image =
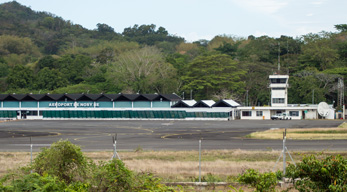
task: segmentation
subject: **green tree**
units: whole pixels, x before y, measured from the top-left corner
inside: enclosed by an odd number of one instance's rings
[[[9,67],[4,59],[0,57],[0,78],[5,77],[8,75],[9,71]]]
[[[110,26],[106,24],[104,24],[98,23],[97,26],[97,37],[100,39],[110,40],[118,38],[117,39],[121,38],[120,37],[120,35],[113,30],[115,29]]]
[[[32,41],[30,38],[25,38],[7,35],[4,35],[0,36],[0,55],[16,54],[17,55],[25,54],[30,55],[36,57],[41,55],[38,48]]]
[[[337,24],[339,25],[335,25],[335,29],[336,29],[341,32],[347,32],[347,24]]]
[[[50,69],[47,67],[45,67],[37,73],[36,80],[36,88],[42,90],[40,89],[47,90],[52,90],[57,89],[57,88],[66,86],[68,82],[67,81],[64,77],[63,74],[56,69]]]
[[[90,67],[91,63],[91,58],[87,56],[81,55],[65,55],[59,59],[57,60],[58,69],[63,73],[70,84],[76,84],[80,83],[84,81],[84,76],[87,68]]]
[[[7,76],[6,83],[8,84],[8,88],[11,89],[29,88],[28,89],[32,88],[33,84],[33,80],[34,76],[33,77],[33,72],[30,68],[20,65],[16,65],[12,70],[11,68],[9,75]]]
[[[103,89],[101,89],[95,85],[86,84],[80,83],[81,84],[69,85],[65,87],[61,87],[56,89],[51,92],[53,93],[90,93],[101,94],[99,93],[104,92]],[[117,94],[119,92],[118,90]]]
[[[238,50],[239,59],[242,61],[245,61],[250,59],[254,60],[265,63],[276,63],[277,65],[278,51],[278,41],[277,41],[273,38],[266,36],[262,36],[252,40],[248,40],[245,44],[241,46],[241,44]]]
[[[177,75],[180,77],[184,75],[185,74],[187,65],[190,60],[189,56],[177,53],[173,54],[171,54],[166,57],[166,61],[171,64],[173,65],[173,66],[177,71]]]
[[[217,48],[215,48],[215,50],[220,52],[220,53],[229,55],[233,57],[235,56],[238,48],[239,43],[232,44],[230,43],[223,42],[223,45],[221,45]]]
[[[294,184],[295,188],[300,191],[312,191],[316,192],[325,191],[347,191],[347,160],[340,155],[334,156],[328,156],[324,158],[320,158],[319,156],[309,155],[311,156],[304,156],[302,160],[294,166],[293,163],[289,165],[286,170],[286,176],[296,181]]]
[[[99,33],[104,33],[102,34],[109,33],[114,33],[114,28],[110,27],[109,25],[105,24],[98,23],[97,25],[97,29]]]
[[[166,62],[163,55],[160,50],[154,47],[145,47],[140,49],[127,52],[120,55],[117,59],[117,61],[111,64],[108,70],[108,79],[114,79],[115,84],[122,85],[124,91],[135,93],[139,92],[142,93],[151,93],[155,92],[160,93],[164,93],[173,88],[169,87],[165,83],[172,81],[175,76],[176,72],[172,65]],[[176,86],[175,84],[170,86]]]
[[[339,77],[338,75],[323,73],[311,70],[304,70],[297,73],[292,76],[289,80],[290,87],[288,93],[289,91],[289,103],[312,103],[312,98],[314,98],[314,103],[318,103],[321,101],[327,101],[332,102],[335,97],[334,95],[336,91],[335,89],[331,89],[333,88],[337,78]]]
[[[259,171],[252,169],[247,169],[243,174],[238,177],[238,181],[242,183],[251,185],[255,190],[257,192],[274,192],[275,190],[276,185],[278,181],[277,182],[277,177],[275,173],[270,172],[266,173],[259,173]]]
[[[50,148],[44,148],[35,159],[33,164],[33,168],[37,173],[41,175],[48,174],[52,176],[58,177],[60,180],[64,181],[68,184],[74,181],[81,180],[87,178],[90,168],[91,160],[84,156],[82,152],[80,147],[77,146],[66,140],[61,140],[52,144]]]
[[[164,41],[177,43],[178,44],[184,41],[184,39],[179,37],[173,36],[168,34],[168,31],[163,27],[159,27],[156,31],[156,25],[152,24],[150,25],[144,25],[138,26],[140,25],[135,25],[132,27],[125,28],[122,34],[123,36],[127,37],[128,40],[132,40],[137,42],[141,44],[151,45],[152,46],[156,44],[156,42]]]
[[[267,105],[269,105],[270,101],[270,91],[268,87],[269,80],[268,78],[274,69],[273,65],[269,65],[268,63],[258,62],[259,61],[256,61],[252,62],[243,62],[241,63],[244,69],[247,70],[247,74],[243,79],[245,82],[245,90],[248,91],[248,101],[246,100],[247,94],[243,94],[240,100],[242,100],[246,103],[247,101],[250,106]]]
[[[101,50],[101,52],[97,55],[96,59],[96,63],[97,62],[101,64],[105,64],[109,63],[113,61],[115,55],[115,51],[112,48],[108,47]]]
[[[184,86],[182,89],[187,91],[192,90],[195,94],[195,99],[204,99],[211,98],[213,94],[217,94],[221,91],[225,89],[229,91],[233,95],[239,95],[243,93],[245,84],[241,79],[245,75],[246,71],[241,69],[238,65],[238,62],[234,60],[229,56],[224,54],[215,54],[217,55],[200,56],[194,59],[187,67],[187,72],[182,78],[184,82]]]
[[[50,55],[46,56],[45,56],[38,61],[37,66],[38,69],[42,69],[46,67],[50,69],[56,68],[57,66],[57,60]]]
[[[309,34],[304,36],[304,44],[302,47],[302,55],[300,56],[301,68],[304,69],[307,67],[313,67],[321,71],[326,69],[333,68],[334,66],[334,62],[336,62],[338,58],[338,50],[333,47],[333,42],[331,38],[331,34],[327,33],[323,33],[319,34]]]

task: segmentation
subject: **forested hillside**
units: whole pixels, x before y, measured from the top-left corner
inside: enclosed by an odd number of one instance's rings
[[[256,37],[251,35],[247,37],[237,37],[226,35],[217,35],[210,41],[202,40],[191,43],[186,42],[183,38],[172,35],[163,27],[158,27],[154,24],[144,25],[134,25],[118,33],[109,25],[101,23],[97,24],[95,30],[89,30],[80,25],[72,23],[50,13],[34,11],[14,1],[0,5],[0,93],[151,93],[175,93],[189,99],[192,93],[193,100],[231,98],[243,103],[247,103],[247,97],[249,105],[265,105],[269,104],[270,92],[268,85],[268,75],[277,72],[279,54],[281,63],[280,74],[290,74],[289,103],[312,103],[312,97],[315,103],[322,101],[333,102],[338,100],[338,78],[344,78],[345,84],[347,79],[347,24],[334,25],[338,32],[324,32],[296,37],[283,36],[276,38],[266,36]],[[232,30],[224,32],[232,35]]]

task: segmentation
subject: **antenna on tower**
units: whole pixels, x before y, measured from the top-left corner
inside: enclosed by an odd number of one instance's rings
[[[280,74],[280,41],[278,44],[278,74]]]
[[[287,58],[286,62],[287,66],[286,64],[287,70],[287,75],[289,75],[289,68],[288,61],[289,53],[289,49],[288,38],[287,41],[287,55],[286,60]]]

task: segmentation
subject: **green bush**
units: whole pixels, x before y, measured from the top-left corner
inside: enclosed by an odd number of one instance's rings
[[[296,178],[295,188],[300,191],[347,191],[347,160],[340,155],[334,156],[328,156],[322,159],[317,158],[317,156],[311,155],[309,156],[304,156],[302,161],[295,166],[291,164],[287,167],[286,172],[286,177],[292,178],[293,182]]]
[[[87,191],[89,187],[89,185],[78,182],[72,183],[68,185],[63,181],[58,179],[57,177],[51,176],[46,174],[42,176],[36,173],[31,173],[33,174],[24,175],[23,177],[11,181],[11,185],[4,186],[0,185],[0,191],[12,192],[13,191],[38,191],[42,192],[63,191],[71,191],[69,192],[78,191]]]
[[[69,184],[70,182],[74,181],[83,180],[87,177],[87,173],[89,173],[91,164],[93,164],[92,161],[86,158],[81,151],[81,148],[73,144],[69,141],[65,140],[61,140],[52,144],[50,148],[44,148],[40,154],[36,157],[33,164],[33,168],[35,172],[41,175],[46,174],[50,175],[55,176]]]
[[[45,149],[36,157],[32,166],[26,167],[15,173],[5,175],[0,180],[0,192],[4,191],[8,192],[27,191],[38,191],[42,192],[59,191],[75,192],[90,191],[159,191],[157,192],[175,191],[165,185],[161,184],[159,179],[149,174],[138,174],[133,172],[126,168],[123,162],[119,160],[112,160],[108,162],[101,162],[97,165],[83,155],[80,148],[68,141],[60,141],[52,144],[50,148]],[[30,174],[30,169],[34,169],[35,173]]]
[[[133,187],[134,183],[133,177],[134,177],[132,172],[125,167],[123,162],[119,160],[113,160],[109,162],[101,162],[99,166],[99,167],[94,174],[94,179],[92,180],[96,181],[95,186],[97,186],[99,192],[100,191],[128,191]]]
[[[118,160],[112,160],[108,162],[101,162],[94,176],[93,181],[95,181],[94,186],[97,191],[172,191],[172,189],[164,185],[160,184],[160,179],[154,178],[149,174],[135,174],[131,171],[127,169],[122,161]]]
[[[255,188],[255,191],[263,192],[272,191],[270,192],[275,191],[275,188],[278,181],[277,178],[276,174],[271,172],[265,173],[259,173],[259,171],[253,169],[249,169],[245,171],[245,173],[239,176],[238,181],[241,183],[248,184]]]

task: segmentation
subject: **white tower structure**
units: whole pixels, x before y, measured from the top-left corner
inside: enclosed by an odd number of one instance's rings
[[[288,91],[289,85],[288,83],[289,75],[271,75],[269,76],[270,82],[269,87],[271,90],[271,106],[274,107],[286,107],[288,104]]]

